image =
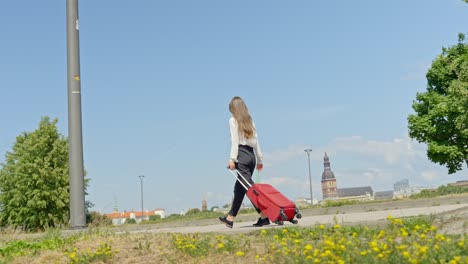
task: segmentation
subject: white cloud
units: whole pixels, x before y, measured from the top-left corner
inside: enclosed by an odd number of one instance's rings
[[[413,186],[422,186],[439,185],[458,180],[461,172],[452,175],[448,175],[446,168],[437,164],[431,163],[426,157],[426,146],[406,137],[395,138],[390,140],[371,140],[358,136],[350,136],[337,138],[321,146],[317,146],[311,154],[313,186],[314,193],[321,193],[320,186],[321,175],[323,171],[323,153],[327,152],[332,164],[332,169],[337,179],[337,186],[342,187],[350,187],[371,185],[374,190],[392,190],[394,182],[403,179],[408,179]],[[269,164],[266,168],[268,177],[281,177],[271,179],[272,185],[288,189],[291,193],[295,192],[299,195],[307,194],[309,187],[305,150],[308,146],[294,145],[282,150],[276,150],[265,154],[265,161]]]
[[[273,186],[277,189],[282,193],[291,199],[295,199],[299,197],[310,197],[310,183],[308,178],[303,178],[299,179],[295,177],[291,176],[285,176],[283,177],[274,177],[268,178],[263,182],[269,184]],[[317,198],[319,195],[321,198],[321,183],[313,180],[312,182],[313,192],[314,197]]]
[[[369,171],[364,172],[363,175],[367,181],[372,182],[377,179],[378,179],[382,172],[381,171],[381,170],[375,168],[371,168],[367,170]]]
[[[437,172],[433,170],[426,170],[421,172],[420,177],[426,181],[431,183],[441,178],[441,175]]]
[[[399,164],[402,162],[410,161],[414,160],[416,156],[421,155],[417,152],[421,152],[421,146],[407,138],[397,138],[391,141],[364,140],[361,136],[352,136],[350,137],[337,138],[327,147],[336,152],[343,152],[354,153],[376,158],[382,159],[389,165]]]
[[[340,153],[357,154],[375,159],[383,160],[387,165],[404,165],[406,169],[413,170],[412,162],[416,159],[421,157],[425,157],[424,151],[424,146],[412,140],[407,137],[403,138],[397,138],[391,141],[386,141],[366,140],[359,136],[352,136],[337,138],[327,145],[313,150],[311,154],[311,160],[322,161],[324,152],[333,154]],[[310,147],[302,145],[293,145],[285,149],[264,153],[265,164],[269,166],[276,165],[292,160],[305,155],[304,150]]]

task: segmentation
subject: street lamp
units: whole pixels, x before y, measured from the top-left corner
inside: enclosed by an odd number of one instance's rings
[[[312,152],[312,149],[305,149],[304,151],[307,153],[308,159],[309,178],[310,186],[310,194],[311,204],[313,207],[313,203],[312,186],[311,174],[310,159],[310,152]]]
[[[70,224],[72,229],[86,228],[85,200],[84,181],[83,153],[82,132],[81,97],[80,69],[79,38],[78,0],[66,0],[66,7],[67,58],[68,120],[69,173],[70,207]]]
[[[143,175],[139,175],[141,176],[137,176],[140,178],[141,188],[141,209],[142,221],[144,217],[143,196],[143,179],[145,176]]]

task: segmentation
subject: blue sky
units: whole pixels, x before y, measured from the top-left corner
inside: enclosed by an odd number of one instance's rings
[[[427,161],[425,146],[408,138],[406,117],[412,112],[411,105],[417,92],[426,91],[425,73],[442,48],[456,43],[458,32],[468,33],[468,5],[459,0],[333,1],[164,1],[80,0],[80,29],[84,162],[91,181],[88,199],[94,203],[96,211],[111,212],[115,202],[120,210],[140,210],[140,175],[144,175],[144,209],[165,208],[168,214],[200,206],[205,192],[209,207],[228,204],[232,196],[233,178],[225,169],[229,154],[228,103],[233,96],[243,96],[256,123],[265,159],[265,169],[260,175],[261,182],[273,184],[290,198],[309,197],[309,186],[306,148],[312,148],[311,161],[314,197],[321,198],[320,184],[324,152],[328,152],[339,187],[371,185],[375,191],[391,190],[395,181],[407,178],[412,186],[435,186],[467,178],[466,170],[449,176],[445,168]],[[60,133],[67,135],[67,107],[65,1],[29,1],[2,2],[0,9],[0,86],[2,92],[0,98],[0,152],[3,158],[21,132],[35,130],[42,116],[58,117]]]

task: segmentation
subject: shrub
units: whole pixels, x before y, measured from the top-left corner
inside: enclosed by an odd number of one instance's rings
[[[93,212],[95,211],[91,212],[86,215],[87,221],[88,226],[93,227],[108,226],[112,225],[112,220],[105,215],[98,212]]]

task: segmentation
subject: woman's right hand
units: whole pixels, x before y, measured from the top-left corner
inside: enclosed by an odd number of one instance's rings
[[[230,160],[228,164],[228,168],[231,170],[234,170],[235,169],[235,165],[234,161]]]

